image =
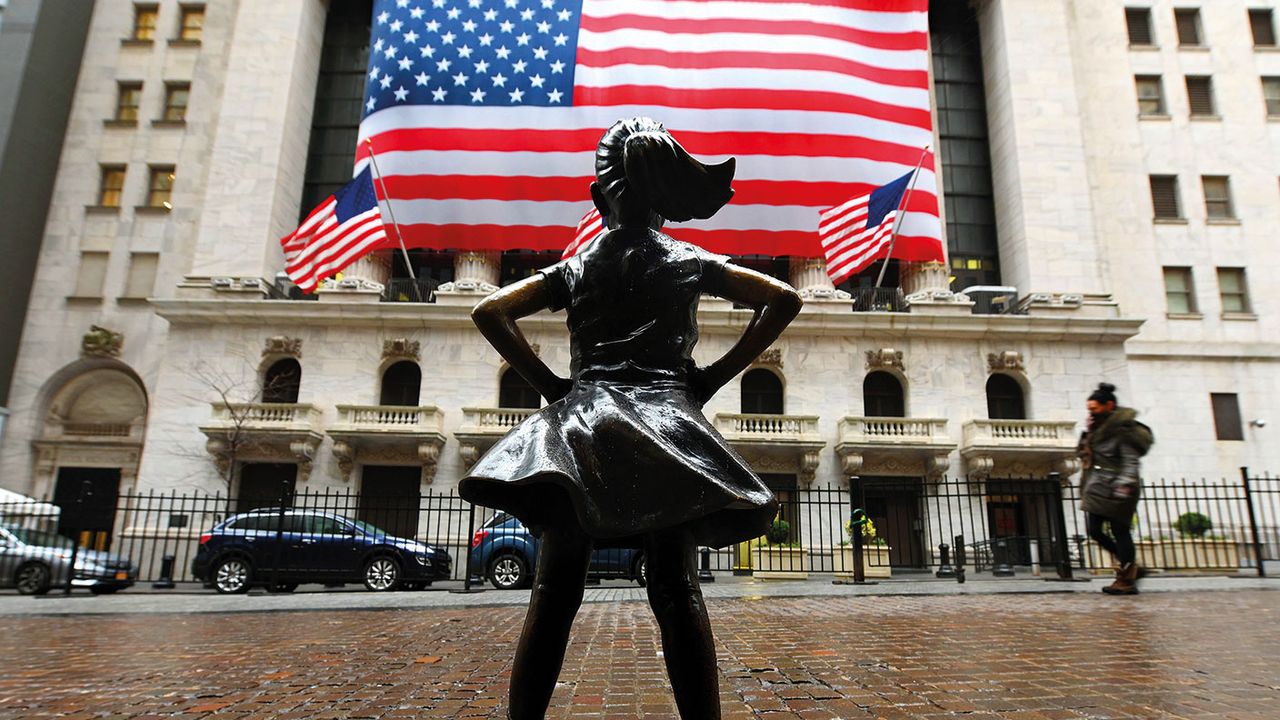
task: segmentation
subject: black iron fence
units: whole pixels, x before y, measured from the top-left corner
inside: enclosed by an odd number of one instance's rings
[[[60,504],[44,501],[0,504],[0,583],[9,587],[32,561],[50,564],[48,581],[55,586],[66,584],[72,566],[74,583],[107,592],[125,560],[130,581],[140,583],[217,582],[219,557],[240,552],[254,583],[288,589],[297,582],[368,583],[374,554],[367,537],[394,547],[394,584],[411,587],[442,580],[464,581],[476,533],[495,513],[464,501],[454,490],[377,495],[350,491],[297,491],[285,486],[276,497],[169,492],[125,493],[105,513],[101,498],[72,495]],[[1087,537],[1074,483],[1063,483],[1056,475],[1045,478],[852,478],[845,487],[782,490],[779,515],[765,536],[726,548],[701,550],[704,571],[784,578],[820,573],[851,581],[914,573],[963,578],[965,572],[1069,577],[1074,573],[1108,571],[1113,560]],[[1264,562],[1280,560],[1280,478],[1243,473],[1239,479],[1146,482],[1132,525],[1141,564],[1157,571],[1265,572]],[[630,578],[640,571],[635,555],[602,550],[595,566],[600,573]],[[17,533],[47,542],[59,536],[70,539],[48,559],[24,554]],[[503,551],[483,546],[473,576],[491,575]],[[522,559],[527,572],[536,560],[529,544]]]
[[[901,288],[893,287],[865,287],[851,289],[853,312],[909,312],[909,305]]]

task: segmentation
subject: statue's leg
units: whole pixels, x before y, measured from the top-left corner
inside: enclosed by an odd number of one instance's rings
[[[534,586],[520,640],[515,653],[509,700],[509,717],[513,720],[540,720],[544,717],[561,669],[572,624],[581,602],[592,549],[590,539],[572,522],[558,527],[545,529],[542,534]]]
[[[680,716],[685,720],[718,720],[721,716],[719,700],[716,652],[710,623],[697,578],[694,543],[684,533],[666,533],[650,537],[645,545],[649,601],[660,628],[665,662]]]

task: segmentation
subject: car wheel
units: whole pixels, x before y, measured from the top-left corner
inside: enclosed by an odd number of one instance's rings
[[[90,589],[91,594],[98,595],[106,595],[113,594],[120,590],[121,588],[117,586],[91,586]]]
[[[252,574],[252,569],[250,564],[246,559],[233,556],[220,561],[214,568],[214,586],[217,592],[224,594],[237,594],[246,592],[249,588]]]
[[[647,587],[647,562],[645,557],[642,553],[635,562],[633,570],[633,578],[639,587]]]
[[[494,587],[498,589],[509,589],[520,588],[527,584],[529,578],[528,565],[523,557],[513,554],[505,554],[494,559],[490,564],[488,576]]]
[[[388,556],[379,556],[370,560],[365,566],[364,581],[365,587],[372,591],[390,591],[398,588],[401,578],[400,564],[393,558]]]
[[[25,595],[42,595],[47,593],[51,587],[52,577],[50,568],[42,563],[32,562],[21,566],[15,574],[15,585],[19,593]]]

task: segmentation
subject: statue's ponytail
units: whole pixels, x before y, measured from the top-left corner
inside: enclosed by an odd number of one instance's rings
[[[598,146],[596,160],[597,182],[605,197],[618,207],[623,216],[644,216],[651,210],[666,219],[677,222],[711,217],[733,197],[731,185],[736,164],[733,158],[717,165],[706,165],[691,156],[659,123],[647,118],[635,118],[617,122],[605,133]]]

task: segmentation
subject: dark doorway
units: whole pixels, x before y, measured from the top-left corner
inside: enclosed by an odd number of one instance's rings
[[[746,372],[741,382],[741,412],[745,414],[782,414],[784,410],[784,403],[782,382],[775,373],[763,368],[757,368]]]
[[[407,538],[415,538],[419,520],[421,470],[420,466],[384,466],[364,465],[362,472],[362,481],[358,519],[376,526],[395,536]]]
[[[112,536],[121,475],[120,468],[95,468],[65,467],[59,469],[56,482],[53,501],[60,509],[58,533],[74,540],[82,546],[97,550],[107,550],[110,546]]]
[[[1026,412],[1025,401],[1022,388],[1016,379],[1008,375],[1000,374],[992,374],[988,380],[986,387],[989,419],[998,419],[1022,420],[1026,419]]]
[[[262,390],[262,403],[297,403],[300,388],[301,368],[299,362],[292,358],[285,358],[274,363],[264,372]]]
[[[905,402],[903,389],[899,379],[889,372],[881,371],[875,371],[868,374],[864,380],[864,415],[868,417],[905,417]]]
[[[541,395],[514,369],[508,368],[503,372],[500,382],[499,407],[504,408],[527,409],[537,409],[541,407]]]
[[[421,371],[417,363],[410,361],[400,361],[387,368],[383,375],[380,399],[380,404],[386,406],[417,406],[419,402],[421,379]]]
[[[1052,564],[1059,553],[1055,504],[1061,500],[1053,481],[1035,480],[992,481],[988,482],[987,508],[990,536],[993,541],[992,560],[999,563],[1001,553],[1006,561],[1015,565],[1031,565],[1034,553],[1041,564]]]
[[[876,526],[877,535],[885,539],[890,547],[889,555],[891,567],[920,568],[926,566],[923,540],[922,503],[922,494],[919,480],[910,478],[868,478],[864,487],[867,515]]]
[[[280,507],[283,499],[285,507],[291,506],[296,483],[297,465],[290,463],[246,463],[241,466],[239,495],[235,511],[242,513],[250,510],[267,507]]]
[[[765,473],[760,475],[765,484],[776,496],[780,504],[779,517],[790,524],[790,542],[801,542],[803,529],[801,525],[797,489],[797,480],[795,475],[789,474],[769,474]]]

